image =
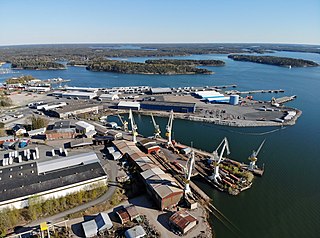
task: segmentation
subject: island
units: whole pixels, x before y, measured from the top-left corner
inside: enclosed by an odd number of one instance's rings
[[[96,71],[113,72],[117,73],[132,74],[150,74],[167,75],[190,74],[212,74],[213,72],[209,70],[193,67],[195,66],[180,64],[174,64],[165,62],[159,63],[149,63],[146,61],[145,63],[129,62],[120,61],[112,60],[101,61],[97,62],[89,63],[86,68],[87,70]]]
[[[66,69],[65,65],[56,62],[50,61],[31,60],[21,60],[19,61],[12,61],[11,64],[11,68],[14,69],[20,69],[39,70],[59,70]]]
[[[179,65],[198,66],[224,66],[225,64],[225,62],[221,60],[194,60],[186,59],[188,60],[172,59],[159,59],[157,60],[146,60],[145,63],[150,64],[170,64]]]
[[[309,60],[300,59],[284,57],[268,56],[262,56],[246,55],[232,54],[227,57],[237,61],[253,62],[256,63],[272,65],[287,67],[307,67],[320,66],[317,63]]]

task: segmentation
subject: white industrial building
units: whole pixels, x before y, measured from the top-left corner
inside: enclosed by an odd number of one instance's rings
[[[133,227],[129,229],[125,232],[125,237],[128,238],[138,238],[145,237],[147,235],[145,231],[141,225],[139,225],[134,227]]]
[[[40,135],[44,135],[46,131],[46,127],[42,128],[41,128],[33,130],[27,131],[27,132],[30,137],[33,136]]]
[[[140,102],[126,101],[120,101],[118,104],[118,109],[127,109],[140,110]]]
[[[49,87],[42,87],[38,86],[40,87],[36,86],[30,86],[26,89],[29,91],[36,92],[47,92],[51,90],[51,88]]]
[[[100,163],[100,162],[97,156],[94,152],[90,152],[72,156],[40,162],[35,162],[0,168],[1,173],[0,174],[0,210],[7,208],[15,208],[19,209],[29,206],[28,202],[30,198],[35,197],[42,201],[53,198],[63,197],[69,194],[77,192],[81,190],[89,190],[96,186],[100,186],[107,183],[107,175]]]
[[[65,92],[61,94],[61,97],[64,98],[83,99],[91,99],[97,96],[96,92],[87,92],[77,91],[73,91],[71,92]]]
[[[78,131],[83,134],[85,134],[91,131],[94,131],[95,130],[95,126],[88,123],[84,121],[79,121],[76,123],[75,124],[77,131]]]
[[[88,92],[94,92],[94,93],[98,92],[99,88],[83,87],[64,87],[65,90],[72,91]]]
[[[115,100],[119,100],[119,95],[117,94],[103,94],[99,96],[99,99],[103,100],[107,100],[111,101]]]

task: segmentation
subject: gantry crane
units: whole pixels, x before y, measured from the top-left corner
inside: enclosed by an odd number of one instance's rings
[[[136,124],[135,123],[134,119],[131,108],[129,111],[129,118],[131,122],[131,126],[133,138],[133,142],[135,143],[137,142],[136,138],[138,134],[137,132],[137,128],[138,129]]]
[[[219,165],[222,159],[223,153],[224,155],[225,150],[227,150],[227,155],[231,154],[230,153],[228,141],[226,137],[225,137],[214,152],[213,153],[213,160],[214,170],[212,175],[208,177],[210,178],[209,179],[213,180],[214,182],[219,184],[219,181],[217,180],[221,180],[221,178],[219,172]],[[219,148],[223,145],[222,149],[221,150],[220,157],[218,153]]]
[[[195,159],[194,150],[192,150],[191,155],[187,162],[185,172],[185,185],[184,194],[186,195],[191,194],[191,192],[190,185],[189,185],[192,173],[193,165],[194,167]]]
[[[166,127],[166,135],[168,142],[167,140],[167,145],[168,147],[172,147],[173,149],[172,138],[172,128],[174,117],[173,110],[171,110],[168,121],[168,123]]]
[[[257,168],[256,164],[255,164],[258,159],[257,157],[261,149],[265,142],[265,140],[263,140],[263,141],[260,145],[257,151],[253,151],[251,155],[248,159],[250,160],[250,163],[248,168],[249,170],[253,170]]]
[[[128,122],[127,121],[122,119],[122,118],[118,113],[118,117],[122,124],[122,127],[123,131],[128,132]]]
[[[152,113],[151,114],[152,121],[154,128],[154,138],[157,139],[155,138],[159,138],[161,137],[160,133],[161,134],[160,126],[158,124],[157,125],[155,120]]]

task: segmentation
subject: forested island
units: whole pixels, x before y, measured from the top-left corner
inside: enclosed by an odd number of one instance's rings
[[[30,59],[28,60],[12,61],[11,64],[11,68],[16,69],[43,70],[55,70],[66,69],[65,65],[56,62],[48,61],[34,60]]]
[[[243,55],[230,55],[227,57],[237,61],[242,61],[258,63],[263,64],[273,65],[287,67],[305,67],[320,66],[317,63],[309,60],[300,59],[284,57],[268,56],[263,56]]]
[[[158,60],[146,60],[145,63],[150,64],[170,64],[179,65],[198,66],[224,66],[225,64],[225,62],[221,60],[189,60],[171,59],[160,59]]]
[[[97,62],[89,63],[86,68],[87,70],[96,71],[113,72],[117,73],[134,74],[154,74],[165,75],[188,74],[212,74],[213,72],[209,70],[197,68],[193,66],[181,64],[163,63],[165,62],[158,63],[152,62],[154,63],[147,63],[147,60],[145,63],[129,62],[110,60],[101,61]]]

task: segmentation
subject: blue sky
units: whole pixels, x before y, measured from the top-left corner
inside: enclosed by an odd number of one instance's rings
[[[169,43],[174,42],[189,43],[204,42],[213,43],[226,42],[289,43],[320,44],[320,0],[314,0],[182,0],[51,0],[0,0],[0,16],[1,22],[0,45],[51,43]]]

